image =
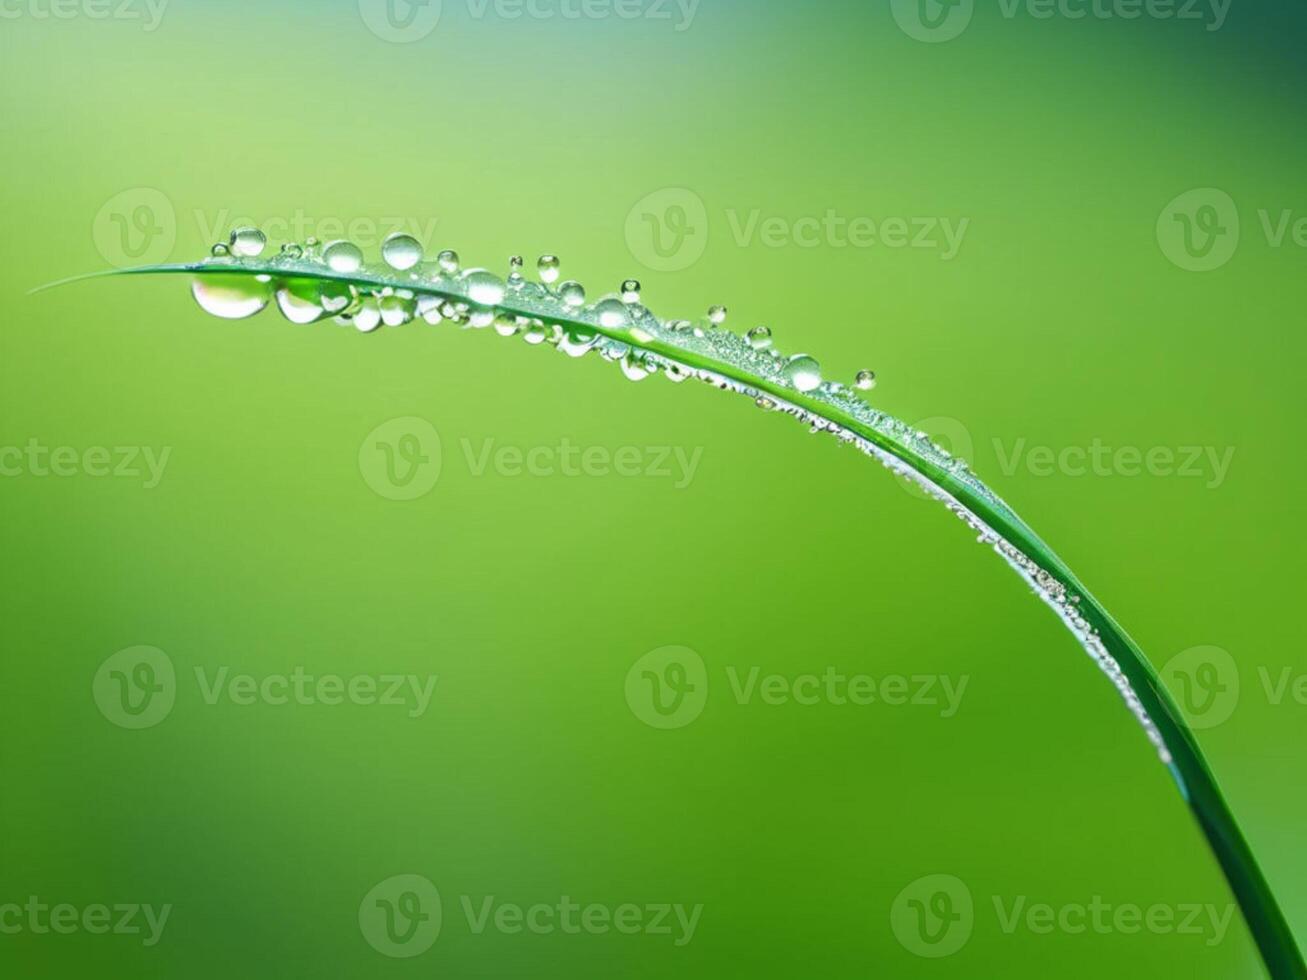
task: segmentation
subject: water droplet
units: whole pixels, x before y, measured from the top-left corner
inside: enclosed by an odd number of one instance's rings
[[[227,244],[219,242],[213,245],[209,253],[214,257],[223,258],[229,257],[230,250]]]
[[[876,383],[876,377],[874,372],[870,370],[862,370],[857,373],[855,380],[855,387],[861,390],[869,390],[875,387]]]
[[[760,396],[755,399],[755,404],[760,408],[766,411],[774,411],[777,407],[776,403],[771,399],[765,396]]]
[[[568,307],[581,307],[585,301],[585,290],[579,282],[573,281],[568,281],[559,286],[558,291],[559,296]]]
[[[636,304],[640,299],[642,286],[639,280],[629,279],[622,282],[621,293],[621,298],[624,303],[629,304]]]
[[[482,306],[495,306],[503,301],[505,294],[505,286],[504,282],[488,270],[482,269],[467,270],[462,279],[469,301]]]
[[[397,294],[383,296],[380,300],[378,305],[383,323],[388,326],[400,326],[412,321],[416,303],[411,299]]]
[[[280,252],[283,257],[288,259],[297,260],[303,257],[304,251],[302,247],[297,243],[292,242],[284,243],[281,247]]]
[[[266,243],[266,237],[262,231],[253,227],[240,227],[231,232],[229,240],[229,248],[232,254],[242,257],[256,257],[263,253]]]
[[[372,295],[368,295],[363,298],[360,308],[354,316],[353,321],[355,328],[361,332],[368,333],[374,331],[381,325],[382,317],[377,298]]]
[[[537,321],[531,324],[524,333],[524,340],[529,344],[534,345],[538,345],[544,342],[549,335],[549,332],[543,323]]]
[[[208,313],[225,319],[240,319],[254,315],[266,307],[272,295],[271,284],[261,282],[252,276],[235,274],[200,276],[192,282],[192,293],[198,304]]]
[[[301,279],[284,282],[277,290],[276,297],[279,310],[288,321],[298,324],[308,324],[322,318],[327,312],[319,302],[319,291],[316,284],[311,281]]]
[[[423,247],[417,239],[407,233],[397,232],[388,236],[382,244],[381,254],[384,261],[391,267],[400,271],[405,271],[414,267],[420,262],[423,256]]]
[[[446,249],[438,253],[437,260],[437,264],[442,271],[447,274],[454,274],[459,270],[460,264],[460,260],[458,255],[454,250]]]
[[[442,298],[428,294],[420,296],[417,301],[417,312],[428,324],[437,325],[443,321],[441,309],[443,302]]]
[[[651,372],[650,366],[640,354],[629,353],[621,359],[620,366],[625,377],[629,380],[638,382],[648,377]]]
[[[515,284],[520,283],[523,277],[522,272],[524,265],[524,258],[520,255],[512,255],[509,260],[509,280]]]
[[[727,317],[727,307],[720,305],[716,305],[709,308],[708,313],[709,321],[715,326],[719,326],[724,323]]]
[[[629,313],[625,305],[618,299],[603,299],[595,306],[594,311],[601,326],[610,329],[618,329],[629,325],[630,321]]]
[[[783,372],[788,381],[800,392],[808,392],[816,389],[822,382],[819,363],[809,355],[803,354],[796,354],[785,363]]]
[[[322,283],[319,292],[319,299],[322,306],[328,313],[337,314],[348,312],[350,307],[356,304],[359,298],[357,290],[351,284],[327,281]]]
[[[682,319],[671,320],[667,325],[669,329],[675,332],[681,332],[689,330],[693,325],[690,321]]]
[[[772,333],[770,328],[761,325],[750,329],[745,336],[753,350],[764,350],[770,347],[772,343]]]
[[[350,274],[356,272],[363,266],[363,255],[360,249],[351,242],[344,240],[336,240],[326,245],[323,251],[323,259],[331,270],[343,274]]]
[[[580,357],[592,349],[600,336],[596,333],[576,327],[564,329],[563,335],[558,342],[558,349],[573,357]]]
[[[553,255],[541,255],[537,262],[537,269],[540,280],[548,285],[557,281],[559,277],[561,264],[559,258]]]
[[[514,316],[506,315],[500,315],[495,317],[493,325],[496,333],[504,337],[510,337],[519,332],[520,326]]]

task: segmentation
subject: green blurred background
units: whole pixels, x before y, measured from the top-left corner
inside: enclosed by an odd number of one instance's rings
[[[957,523],[858,455],[702,385],[628,384],[616,369],[477,333],[415,325],[377,332],[205,317],[179,280],[101,280],[28,296],[37,284],[112,264],[197,258],[237,220],[329,238],[348,230],[371,255],[393,225],[500,270],[511,253],[556,252],[595,297],[635,274],[655,311],[688,317],[722,301],[736,330],[766,322],[785,350],[811,350],[834,379],[876,369],[875,403],[948,439],[1054,545],[1161,666],[1207,681],[1201,740],[1298,935],[1307,936],[1305,707],[1292,686],[1307,670],[1297,617],[1304,237],[1303,11],[1279,2],[1084,5],[730,2],[445,0],[441,10],[359,2],[20,0],[0,17],[5,323],[0,335],[4,667],[0,682],[0,973],[28,977],[1035,977],[1262,976],[1238,913],[1227,931],[1074,927],[1079,906],[1227,910],[1231,895],[1180,797],[1117,696],[1050,613]],[[208,694],[215,678],[296,674],[437,677],[429,705],[290,703]],[[702,906],[693,935],[548,928],[518,931],[468,921],[490,907],[545,904],[658,905]],[[737,696],[732,679],[827,671],[933,680],[928,704],[775,703]],[[633,459],[641,475],[532,473],[478,461],[508,446],[556,461],[564,439],[600,460]],[[649,709],[645,657],[670,645],[697,685],[671,722]],[[160,938],[84,929],[87,908],[122,903],[172,907]],[[388,489],[375,442],[426,431],[417,498]],[[956,916],[943,943],[914,942],[914,896],[947,874]],[[438,889],[444,912],[388,946],[376,901],[432,900],[413,874]],[[115,685],[139,679],[137,646],[151,646],[159,699],[140,717],[115,708]],[[14,905],[73,906],[80,925],[58,934]],[[1128,450],[1085,473],[1074,450]],[[852,243],[827,214],[878,233]],[[57,454],[65,477],[32,460],[30,446]],[[97,446],[134,473],[104,476]],[[1043,903],[1070,929],[1019,913]],[[953,710],[942,705],[944,684],[967,684]]]

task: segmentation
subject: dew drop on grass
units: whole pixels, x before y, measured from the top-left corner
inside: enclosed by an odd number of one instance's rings
[[[460,259],[456,251],[446,249],[439,252],[437,258],[437,263],[442,272],[449,274],[453,274],[458,272],[460,265]]]
[[[746,338],[751,347],[755,350],[764,350],[770,347],[772,343],[772,333],[769,327],[763,326],[757,326],[748,331]]]
[[[505,296],[505,283],[487,269],[473,269],[468,271],[461,277],[468,297],[473,303],[483,306],[494,306],[502,302]]]
[[[552,284],[559,279],[561,262],[558,257],[550,254],[540,256],[537,262],[537,270],[540,280],[546,284]]]
[[[579,282],[569,281],[562,284],[558,290],[559,296],[566,305],[574,308],[582,306],[585,301],[585,290]]]
[[[417,239],[407,233],[397,232],[388,236],[383,243],[381,251],[382,257],[386,264],[399,271],[406,271],[414,267],[423,259],[423,247]]]
[[[323,258],[330,269],[338,273],[347,274],[357,272],[363,266],[363,255],[360,249],[351,242],[344,240],[337,240],[326,245],[323,251]]]
[[[600,325],[608,329],[619,329],[630,325],[630,314],[625,304],[618,300],[609,298],[602,300],[595,306],[594,311]]]
[[[323,317],[326,311],[319,301],[320,294],[316,284],[305,280],[291,280],[281,284],[276,293],[277,305],[283,316],[292,323],[301,324],[311,323]]]
[[[628,279],[623,282],[621,289],[621,298],[623,303],[633,305],[640,301],[642,288],[641,284],[638,280]]]
[[[783,369],[783,373],[787,380],[800,392],[809,392],[818,388],[822,382],[819,363],[809,355],[803,354],[797,354],[787,360]]]
[[[219,242],[213,245],[210,251],[211,256],[219,258],[225,258],[230,256],[230,250],[227,244]]]
[[[860,390],[869,390],[875,387],[876,383],[876,377],[874,372],[870,370],[862,370],[857,373],[855,380],[855,387]]]
[[[231,232],[228,245],[230,253],[240,257],[256,257],[262,254],[266,245],[266,237],[262,231],[253,227],[239,227]]]
[[[210,314],[227,319],[241,319],[254,315],[266,307],[272,295],[272,285],[253,276],[238,274],[215,274],[198,277],[192,282],[192,293],[200,307]]]
[[[364,297],[359,309],[353,318],[353,324],[358,331],[366,333],[374,331],[381,325],[382,317],[377,298],[370,295]]]
[[[720,305],[716,305],[709,308],[708,313],[709,321],[715,326],[720,326],[726,321],[727,315],[727,307]]]

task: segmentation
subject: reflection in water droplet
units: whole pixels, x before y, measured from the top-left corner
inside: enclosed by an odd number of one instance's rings
[[[262,231],[253,227],[240,227],[231,232],[229,240],[229,249],[232,254],[242,257],[256,257],[263,253],[266,243],[266,237]]]
[[[813,358],[805,354],[796,354],[786,362],[783,372],[788,381],[800,392],[807,392],[812,391],[819,387],[822,381],[819,363]]]
[[[541,255],[537,262],[537,269],[540,280],[548,285],[557,281],[559,277],[561,264],[559,258],[553,255]]]
[[[626,305],[616,299],[605,299],[596,304],[594,311],[601,326],[610,329],[618,329],[629,325],[630,317]]]
[[[469,299],[474,303],[484,306],[493,306],[502,302],[505,295],[505,283],[492,273],[484,269],[472,269],[463,275],[462,280]]]
[[[579,282],[569,280],[558,287],[558,295],[567,306],[575,308],[583,305],[585,301],[585,290]]]
[[[266,307],[272,295],[271,285],[260,281],[252,276],[236,274],[216,274],[197,277],[192,284],[192,293],[198,304],[208,313],[225,319],[240,319],[254,315]]]
[[[382,245],[382,258],[391,267],[400,271],[405,271],[414,267],[421,261],[423,254],[423,248],[420,242],[412,236],[404,233],[397,232],[387,237]]]
[[[356,272],[363,266],[363,256],[361,250],[351,242],[343,240],[337,240],[326,245],[323,251],[323,258],[329,268],[338,273],[349,274]]]

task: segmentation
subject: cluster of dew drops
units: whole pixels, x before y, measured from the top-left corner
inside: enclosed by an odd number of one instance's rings
[[[491,329],[505,337],[520,335],[531,345],[548,344],[576,358],[596,349],[608,360],[618,361],[627,378],[639,381],[659,371],[676,383],[692,377],[751,396],[762,409],[782,411],[875,457],[899,476],[916,481],[970,526],[981,543],[993,547],[1057,613],[1114,684],[1167,764],[1171,756],[1126,676],[1078,608],[1079,598],[952,496],[896,456],[822,416],[711,371],[693,369],[673,358],[636,347],[655,338],[775,380],[780,386],[832,400],[856,418],[905,443],[999,507],[1007,507],[956,458],[918,431],[854,398],[843,384],[823,380],[819,363],[807,353],[784,357],[774,349],[771,329],[757,325],[741,336],[726,330],[727,308],[712,305],[701,321],[659,320],[641,303],[641,284],[632,278],[622,282],[620,291],[587,306],[585,288],[575,280],[561,281],[561,263],[555,255],[541,255],[536,264],[539,283],[525,280],[522,257],[512,256],[507,281],[482,268],[463,269],[457,252],[443,249],[424,267],[424,246],[410,234],[394,233],[383,242],[381,254],[386,267],[371,287],[362,249],[350,241],[286,243],[275,257],[261,261],[258,274],[221,275],[222,271],[262,257],[268,243],[257,228],[234,229],[227,242],[214,245],[192,286],[194,298],[207,313],[235,320],[258,314],[274,299],[285,319],[302,325],[328,319],[367,333],[420,320]],[[876,386],[876,374],[864,369],[856,374],[852,387],[865,392]],[[415,288],[397,286],[395,274],[408,275]],[[629,344],[609,335],[629,336]]]
[[[636,343],[659,336],[687,347],[708,339],[708,347],[729,348],[730,342],[712,343],[727,336],[801,394],[824,387],[839,392],[845,386],[823,382],[819,363],[806,353],[784,358],[772,348],[772,330],[757,325],[741,338],[722,329],[728,313],[724,306],[712,306],[701,321],[659,321],[641,304],[641,284],[632,278],[622,282],[620,291],[587,307],[585,287],[575,280],[561,281],[561,261],[554,255],[541,255],[536,264],[538,282],[526,281],[522,257],[511,257],[507,281],[483,268],[464,269],[457,253],[446,248],[423,268],[424,248],[415,237],[401,232],[390,235],[380,248],[387,278],[373,289],[360,283],[318,278],[324,273],[356,278],[367,275],[362,249],[350,241],[288,243],[262,266],[274,271],[256,275],[196,277],[192,293],[205,312],[233,320],[260,313],[273,299],[286,320],[304,325],[329,318],[364,333],[421,320],[433,325],[444,322],[474,328],[492,327],[501,336],[521,335],[529,345],[549,344],[575,357],[596,349],[608,359],[619,361],[627,378],[640,381],[661,369],[672,381],[682,381],[696,373],[670,359],[659,358],[586,328],[576,321],[588,318],[604,329],[627,328]],[[259,228],[235,228],[227,242],[215,244],[205,270],[215,273],[263,255],[268,242]],[[876,375],[864,369],[854,377],[853,387],[862,392],[875,388]],[[408,275],[415,288],[394,284],[395,274]],[[761,408],[776,407],[765,398],[758,397]],[[514,311],[500,307],[512,295]],[[551,309],[563,322],[551,322]],[[435,286],[443,295],[427,291]]]

